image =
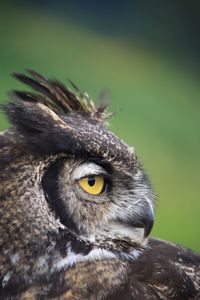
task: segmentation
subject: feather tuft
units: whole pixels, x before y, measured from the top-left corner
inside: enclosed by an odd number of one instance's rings
[[[12,75],[21,82],[27,85],[37,92],[29,92],[13,91],[10,95],[12,100],[21,100],[27,102],[32,102],[41,103],[49,108],[58,114],[67,114],[71,112],[77,112],[87,114],[96,120],[102,123],[106,122],[107,120],[113,114],[107,112],[107,104],[102,104],[97,107],[87,94],[83,92],[70,80],[68,80],[71,85],[73,90],[70,89],[66,86],[60,82],[54,79],[49,79],[44,77],[38,73],[32,70],[26,70],[28,75],[20,73],[13,73]]]

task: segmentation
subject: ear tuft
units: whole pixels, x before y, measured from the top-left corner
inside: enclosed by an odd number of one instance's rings
[[[97,107],[87,94],[82,92],[76,85],[69,80],[70,83],[75,92],[72,92],[69,88],[65,86],[60,82],[56,80],[48,79],[42,76],[38,73],[32,70],[27,70],[28,74],[29,75],[18,73],[11,74],[21,82],[27,85],[36,91],[38,93],[29,92],[25,92],[15,91],[11,94],[11,98],[14,102],[17,98],[19,100],[32,102],[41,103],[45,105],[57,113],[67,114],[70,112],[76,112],[86,114],[91,118],[99,122],[104,123],[110,115],[106,112],[107,108],[107,105],[101,105]]]
[[[14,91],[10,94],[11,102],[4,107],[8,117],[14,126],[13,131],[13,137],[17,143],[21,145],[30,151],[36,153],[45,154],[62,153],[75,155],[81,157],[86,157],[92,159],[105,160],[105,157],[112,161],[117,159],[122,163],[127,153],[127,163],[132,157],[127,150],[127,146],[121,142],[118,138],[107,130],[104,125],[109,115],[106,110],[107,106],[103,103],[98,107],[92,102],[87,94],[83,93],[72,83],[73,88],[75,89],[77,94],[74,93],[58,81],[47,79],[35,72],[28,70],[28,75],[17,73],[12,73],[15,78],[34,89],[34,92]]]

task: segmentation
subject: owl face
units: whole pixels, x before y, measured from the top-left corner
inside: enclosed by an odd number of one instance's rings
[[[124,171],[121,168],[113,166],[108,162],[97,162],[69,157],[60,159],[51,165],[43,177],[43,186],[48,202],[55,213],[62,223],[73,232],[85,239],[93,240],[98,239],[107,239],[105,238],[128,240],[135,242],[139,241],[144,242],[146,237],[148,236],[153,224],[153,210],[151,202],[152,195],[146,178],[142,170],[138,169],[137,173]]]

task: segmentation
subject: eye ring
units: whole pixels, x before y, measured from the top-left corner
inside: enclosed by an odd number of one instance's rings
[[[84,177],[79,180],[79,184],[83,191],[91,195],[97,196],[100,195],[105,192],[107,184],[106,183],[105,177],[102,175],[89,175],[85,177]]]

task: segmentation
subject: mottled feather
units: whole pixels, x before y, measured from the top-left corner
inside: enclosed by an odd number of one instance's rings
[[[5,300],[53,299],[60,300],[159,300],[175,300],[200,299],[200,255],[178,245],[148,237],[153,225],[155,200],[149,180],[139,162],[134,150],[108,130],[105,123],[109,115],[105,105],[97,106],[71,82],[74,92],[56,80],[48,79],[33,71],[28,70],[28,75],[13,73],[16,78],[32,88],[34,92],[15,91],[11,93],[11,102],[3,107],[12,125],[10,129],[0,134],[0,299]],[[78,184],[81,177],[95,174],[105,176],[106,184],[104,192],[99,196],[90,195],[83,192]]]

